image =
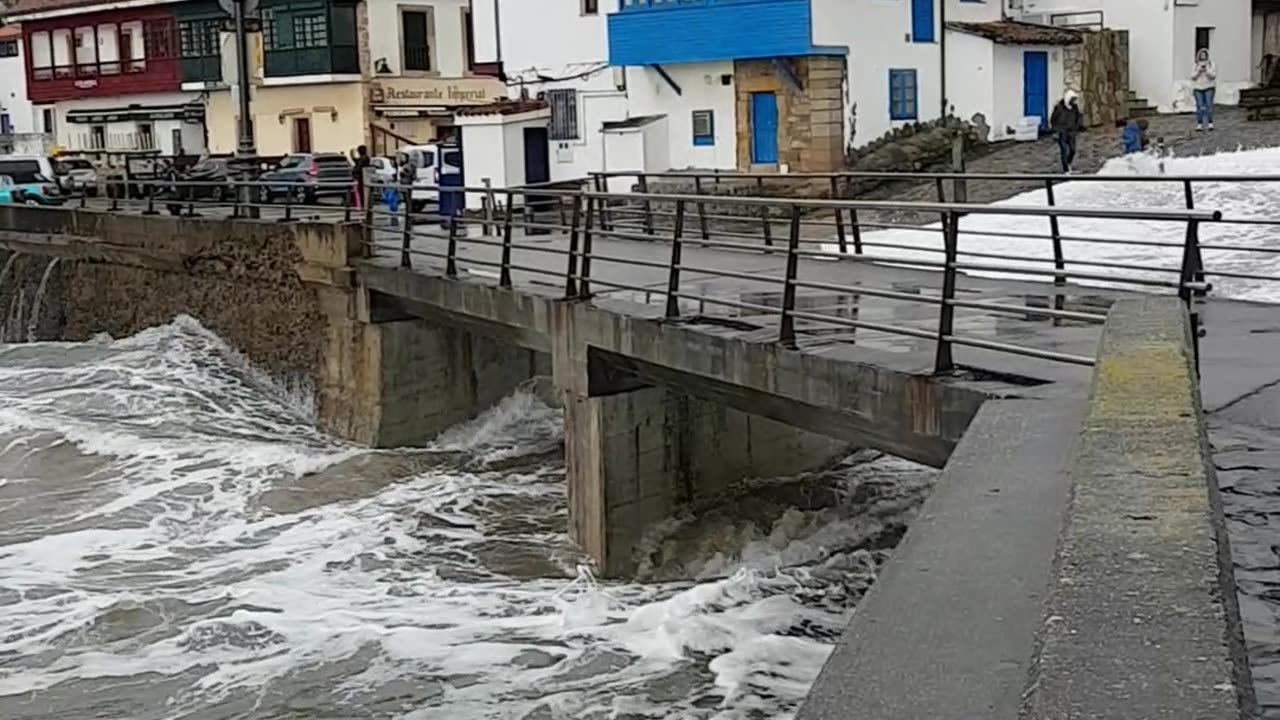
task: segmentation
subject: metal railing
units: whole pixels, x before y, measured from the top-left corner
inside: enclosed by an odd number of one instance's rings
[[[692,304],[701,315],[712,305],[761,326],[764,319],[776,320],[776,342],[795,348],[803,339],[830,342],[841,334],[867,333],[935,343],[934,369],[942,374],[958,368],[952,348],[961,346],[1079,365],[1092,365],[1092,356],[996,340],[966,331],[956,317],[959,311],[1062,324],[1101,324],[1106,314],[1087,308],[1068,308],[1069,283],[1102,283],[1134,290],[1175,293],[1186,302],[1198,327],[1197,300],[1210,290],[1199,245],[1199,225],[1221,219],[1217,211],[1190,209],[1152,210],[974,205],[965,203],[810,200],[731,196],[713,198],[722,210],[708,214],[706,194],[609,193],[590,189],[542,186],[527,188],[444,188],[483,209],[475,214],[422,213],[403,203],[395,213],[370,203],[363,219],[371,252],[392,251],[406,270],[430,266],[448,276],[492,281],[502,288],[557,286],[565,299],[582,300],[606,293],[661,306],[666,319],[680,318]],[[1041,260],[1028,256],[1009,266],[1007,257],[983,252],[977,240],[962,240],[966,218],[997,215],[1050,220],[1085,218],[1163,223],[1168,235],[1148,242],[1178,252],[1178,262],[1163,266],[1140,267],[1072,258],[1063,246],[1075,239],[1061,233],[1010,233],[1011,237],[1053,245],[1052,256]],[[941,238],[936,259],[921,247],[900,245],[861,234],[857,212],[904,209],[936,216]],[[1045,282],[1043,303],[967,297],[960,284],[979,276],[1013,281],[1020,292]],[[823,307],[822,298],[833,296],[927,309],[908,323],[861,317],[856,309]],[[879,249],[908,249],[922,256],[904,257],[879,253]],[[742,261],[742,254],[767,257],[773,262]],[[894,286],[904,278],[918,283],[913,289]],[[380,186],[376,191],[407,192],[407,188]],[[812,219],[817,210],[831,215],[833,219]]]
[[[836,343],[882,345],[894,350],[932,343],[933,368],[940,373],[957,369],[954,348],[961,347],[1080,365],[1092,365],[1092,355],[1062,347],[1051,330],[1040,334],[1033,326],[1099,325],[1106,311],[1088,296],[1141,292],[1177,294],[1187,305],[1198,329],[1201,303],[1217,281],[1280,282],[1262,266],[1206,267],[1205,253],[1249,253],[1251,257],[1280,261],[1280,245],[1235,246],[1225,242],[1201,242],[1202,229],[1222,222],[1280,227],[1280,220],[1233,217],[1195,206],[1192,183],[1204,180],[1280,180],[1254,177],[1072,178],[1084,181],[1180,182],[1186,191],[1182,207],[1148,209],[1068,207],[1054,201],[1053,190],[1061,176],[1018,176],[1045,179],[1048,205],[973,205],[952,198],[929,202],[805,199],[677,193],[600,191],[596,179],[511,188],[366,186],[361,201],[352,183],[317,183],[318,201],[299,202],[296,193],[279,193],[282,184],[136,180],[96,198],[66,197],[64,205],[130,212],[249,217],[281,222],[310,219],[360,223],[370,256],[389,256],[401,267],[544,293],[549,286],[571,301],[605,296],[651,305],[669,320],[693,316],[752,328],[789,347]],[[866,220],[875,214],[903,211],[936,218],[928,227]],[[1109,233],[1072,227],[1119,221],[1139,224],[1138,233]],[[923,176],[938,183],[999,176],[936,174]],[[1097,249],[1122,253],[1119,257],[1098,256]],[[1001,215],[1012,219],[1004,226],[992,226]]]

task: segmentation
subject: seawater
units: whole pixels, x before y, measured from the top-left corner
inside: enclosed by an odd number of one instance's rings
[[[699,521],[674,519],[647,538],[641,578],[628,582],[600,581],[566,535],[561,415],[532,387],[518,391],[474,421],[453,429],[423,450],[370,451],[344,444],[315,431],[305,389],[294,392],[256,372],[220,340],[189,317],[124,339],[0,345],[0,718],[22,719],[524,718],[776,718],[793,714],[855,606],[931,485],[935,472],[898,460],[861,454],[813,476],[762,480],[761,491]],[[816,485],[843,500],[824,509],[791,502]]]

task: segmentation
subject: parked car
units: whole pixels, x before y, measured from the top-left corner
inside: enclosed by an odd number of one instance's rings
[[[52,181],[28,183],[16,183],[12,176],[0,175],[0,203],[14,203],[30,205],[61,205],[63,200]]]
[[[259,180],[265,184],[267,201],[291,195],[294,202],[313,203],[320,197],[346,197],[353,189],[353,166],[346,156],[338,153],[295,153],[284,157],[276,168],[262,174]]]
[[[98,178],[95,166],[86,158],[56,158],[53,163],[56,183],[61,190],[65,194],[84,193],[94,197],[97,193],[97,186]]]
[[[442,174],[462,174],[462,151],[455,145],[445,145],[436,143],[401,147],[396,151],[407,156],[414,162],[416,169],[416,177],[411,195],[414,211],[419,212],[428,202],[439,202],[439,192],[436,188],[440,186]]]
[[[37,155],[0,155],[0,176],[4,181],[4,191],[0,198],[0,202],[19,203],[35,205],[58,205],[64,201],[57,188],[53,164],[49,157]]]
[[[172,168],[168,172],[169,184],[161,186],[167,199],[172,200],[167,204],[171,214],[181,214],[182,203],[209,200],[217,202],[224,202],[231,199],[235,191],[231,184],[226,160],[206,158],[180,171]]]

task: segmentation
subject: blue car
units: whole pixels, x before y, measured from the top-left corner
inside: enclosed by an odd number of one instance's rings
[[[64,202],[53,181],[39,181],[16,184],[11,176],[0,176],[0,203],[11,203],[31,205],[60,205]]]

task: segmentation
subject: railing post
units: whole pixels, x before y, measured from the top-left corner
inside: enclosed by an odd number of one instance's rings
[[[944,182],[942,177],[936,177],[935,181],[937,200],[940,203],[947,203],[944,188]],[[942,229],[944,236],[944,244],[945,242],[945,235],[948,231],[949,213],[945,212],[941,212]]]
[[[410,250],[412,239],[412,215],[410,209],[411,205],[411,201],[407,199],[402,204],[402,212],[403,216],[402,221],[402,244],[401,267],[407,268],[411,267],[410,256]]]
[[[241,217],[241,204],[242,200],[240,191],[241,186],[237,184],[233,184],[231,187],[233,218],[238,219]],[[225,199],[225,194],[223,196]]]
[[[586,206],[586,217],[582,235],[581,274],[577,297],[586,298],[590,296],[590,281],[591,257],[593,241],[593,221],[597,205],[603,202],[602,198],[589,197]]]
[[[850,218],[851,232],[854,244],[854,250],[855,254],[859,255],[863,254],[863,247],[861,231],[857,208],[850,208]]]
[[[373,226],[375,217],[374,210],[375,201],[373,197],[374,190],[380,188],[385,198],[387,191],[387,186],[378,186],[371,181],[369,185],[369,190],[367,194],[369,200],[366,204],[364,210],[364,220],[366,227],[370,228]],[[390,182],[393,184],[399,181],[394,177]],[[400,193],[397,187],[395,192]]]
[[[1187,222],[1186,236],[1182,261],[1180,271],[1179,296],[1186,306],[1190,321],[1197,372],[1199,373],[1199,356],[1201,328],[1198,311],[1196,310],[1195,297],[1205,293],[1199,289],[1193,291],[1189,284],[1193,282],[1202,282],[1203,274],[1198,259],[1200,254],[1198,229],[1199,221],[1193,218]]]
[[[953,334],[955,308],[953,304],[956,291],[958,252],[958,227],[959,213],[951,210],[945,224],[944,239],[945,257],[935,361],[935,373],[950,372],[954,367],[951,338]]]
[[[784,347],[796,349],[796,337],[794,315],[796,296],[796,282],[798,271],[798,255],[801,221],[801,211],[799,205],[792,205],[791,216],[780,326],[779,341]]]
[[[706,214],[705,203],[699,200],[698,207],[699,221],[701,238],[704,240],[709,240],[710,236]],[[702,187],[701,176],[695,175],[694,179],[695,185],[695,194],[702,195]]]
[[[513,193],[509,189],[506,194],[506,201],[508,209],[504,220],[501,253],[499,287],[509,288],[512,286],[511,267],[510,269],[512,250],[512,208]],[[526,207],[528,204],[528,196],[526,196]]]
[[[1066,286],[1065,265],[1065,260],[1060,230],[1060,222],[1057,214],[1051,211],[1049,217],[1055,272],[1054,282],[1055,290],[1053,306],[1055,310],[1062,311],[1065,305],[1065,296],[1060,290]],[[1056,205],[1053,180],[1046,180],[1045,185],[1048,206],[1053,209]],[[1052,320],[1054,325],[1061,325],[1061,319],[1056,317]]]
[[[446,275],[449,277],[456,277],[458,273],[456,260],[457,252],[457,217],[451,213],[447,222]]]
[[[842,254],[847,254],[848,248],[844,222],[842,212],[837,205],[835,214],[839,251]],[[832,175],[830,184],[831,188],[830,196],[831,200],[835,201],[839,200],[838,178]]]
[[[1193,253],[1191,258],[1193,266],[1193,280],[1202,284],[1204,280],[1204,272],[1203,261],[1198,240],[1198,228],[1196,234],[1196,241],[1193,246]],[[1186,179],[1184,182],[1184,192],[1187,210],[1193,210],[1195,207],[1192,180]],[[1199,296],[1204,296],[1207,292],[1202,289],[1197,289],[1193,292]]]
[[[364,191],[363,181],[363,177],[352,183],[350,192],[344,193],[344,222],[351,222],[352,212],[353,200],[357,197],[364,199],[362,195]]]
[[[653,212],[652,203],[647,197],[649,192],[648,188],[647,175],[642,173],[637,176],[640,193],[645,196],[644,205],[645,218],[644,223],[646,234],[652,236],[654,232]]]
[[[493,233],[495,205],[495,199],[490,178],[486,177],[482,179],[482,185],[484,189],[483,208],[483,234],[488,236]]]
[[[111,185],[108,183],[108,193],[111,197],[110,211],[115,212],[120,209],[119,201],[121,193],[125,191],[121,186],[117,186],[115,192],[110,192]]]
[[[769,210],[767,205],[761,204],[761,213],[763,228],[763,234],[764,242],[766,247],[772,247],[771,222],[769,215]],[[763,177],[756,177],[757,197],[764,197],[763,184]],[[717,174],[716,179],[718,185],[719,177]]]
[[[598,219],[602,230],[609,231],[613,230],[609,215],[602,199],[600,199],[599,217]],[[595,189],[597,193],[605,193],[607,189],[607,179],[601,174],[594,174]],[[590,212],[592,203],[588,201],[588,215],[595,214]]]
[[[148,215],[157,215],[158,213],[154,205],[154,191],[148,193],[146,209],[143,214]]]
[[[568,262],[566,274],[565,298],[573,298],[577,293],[577,285],[578,253],[582,219],[582,207],[583,195],[579,193],[573,197],[573,203],[568,253]]]
[[[292,207],[294,195],[292,188],[288,188],[285,193],[285,210],[284,217],[280,220],[283,222],[287,222],[292,220]]]
[[[678,296],[679,292],[683,229],[685,210],[685,200],[676,200],[675,226],[673,231],[665,314],[665,318],[677,318],[679,314]]]

